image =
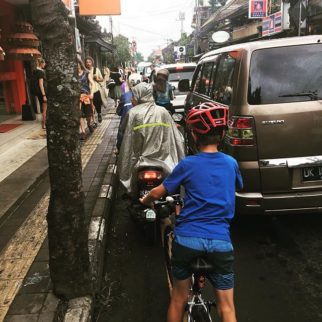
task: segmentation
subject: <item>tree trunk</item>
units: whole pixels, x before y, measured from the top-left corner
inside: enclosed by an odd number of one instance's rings
[[[68,299],[91,294],[91,289],[88,248],[88,228],[86,224],[84,206],[84,195],[82,185],[82,176],[81,153],[79,138],[79,121],[80,117],[79,104],[79,87],[76,74],[76,55],[74,41],[74,29],[69,25],[67,11],[61,0],[30,0],[33,24],[42,42],[44,58],[47,64],[46,72],[48,87],[47,142],[50,181],[51,189],[49,206],[47,215],[49,247],[49,264],[54,293],[61,298]]]

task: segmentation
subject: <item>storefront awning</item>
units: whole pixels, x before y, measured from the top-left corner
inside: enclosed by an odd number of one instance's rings
[[[16,48],[12,48],[8,50],[8,58],[22,60],[31,60],[38,57],[41,57],[41,54],[38,49],[34,48],[22,48],[18,47]]]
[[[102,51],[107,51],[112,53],[114,50],[114,46],[111,44],[98,37],[94,38],[95,37],[86,37],[85,39],[85,43],[90,43],[98,45],[100,48],[101,46]]]
[[[240,15],[248,12],[249,1],[247,0],[232,0],[227,2],[227,4],[216,11],[201,27],[201,32],[206,32],[212,30],[214,25],[215,24],[226,19],[230,19],[236,16],[236,15]]]

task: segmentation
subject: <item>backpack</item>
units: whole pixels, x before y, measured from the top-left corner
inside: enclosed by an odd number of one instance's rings
[[[38,79],[36,73],[36,71],[33,71],[30,78],[29,86],[30,92],[33,96],[37,96],[39,94],[39,90]]]
[[[107,83],[107,88],[111,90],[114,89],[114,88],[116,84],[114,80],[114,79],[111,78]]]

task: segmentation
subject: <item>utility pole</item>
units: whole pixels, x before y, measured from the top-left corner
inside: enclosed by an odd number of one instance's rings
[[[196,25],[194,35],[194,55],[197,55],[198,51],[198,42],[199,24],[199,0],[195,0],[195,15]]]
[[[183,12],[179,12],[179,19],[178,19],[181,23],[181,37],[184,32],[184,28],[183,23],[185,19],[185,13]]]
[[[110,29],[111,39],[111,43],[113,47],[114,44],[113,28],[113,23],[112,16],[109,16]],[[114,66],[115,60],[115,53],[113,49],[112,54],[112,60]]]

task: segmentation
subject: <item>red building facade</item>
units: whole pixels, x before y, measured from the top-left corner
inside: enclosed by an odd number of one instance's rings
[[[26,95],[26,85],[24,73],[24,65],[23,61],[14,58],[7,54],[10,48],[7,43],[7,39],[10,34],[14,33],[14,27],[16,20],[17,8],[4,0],[0,0],[0,26],[1,32],[0,45],[6,54],[4,56],[4,60],[0,60],[0,114],[21,114],[22,105],[26,103],[27,96]]]

